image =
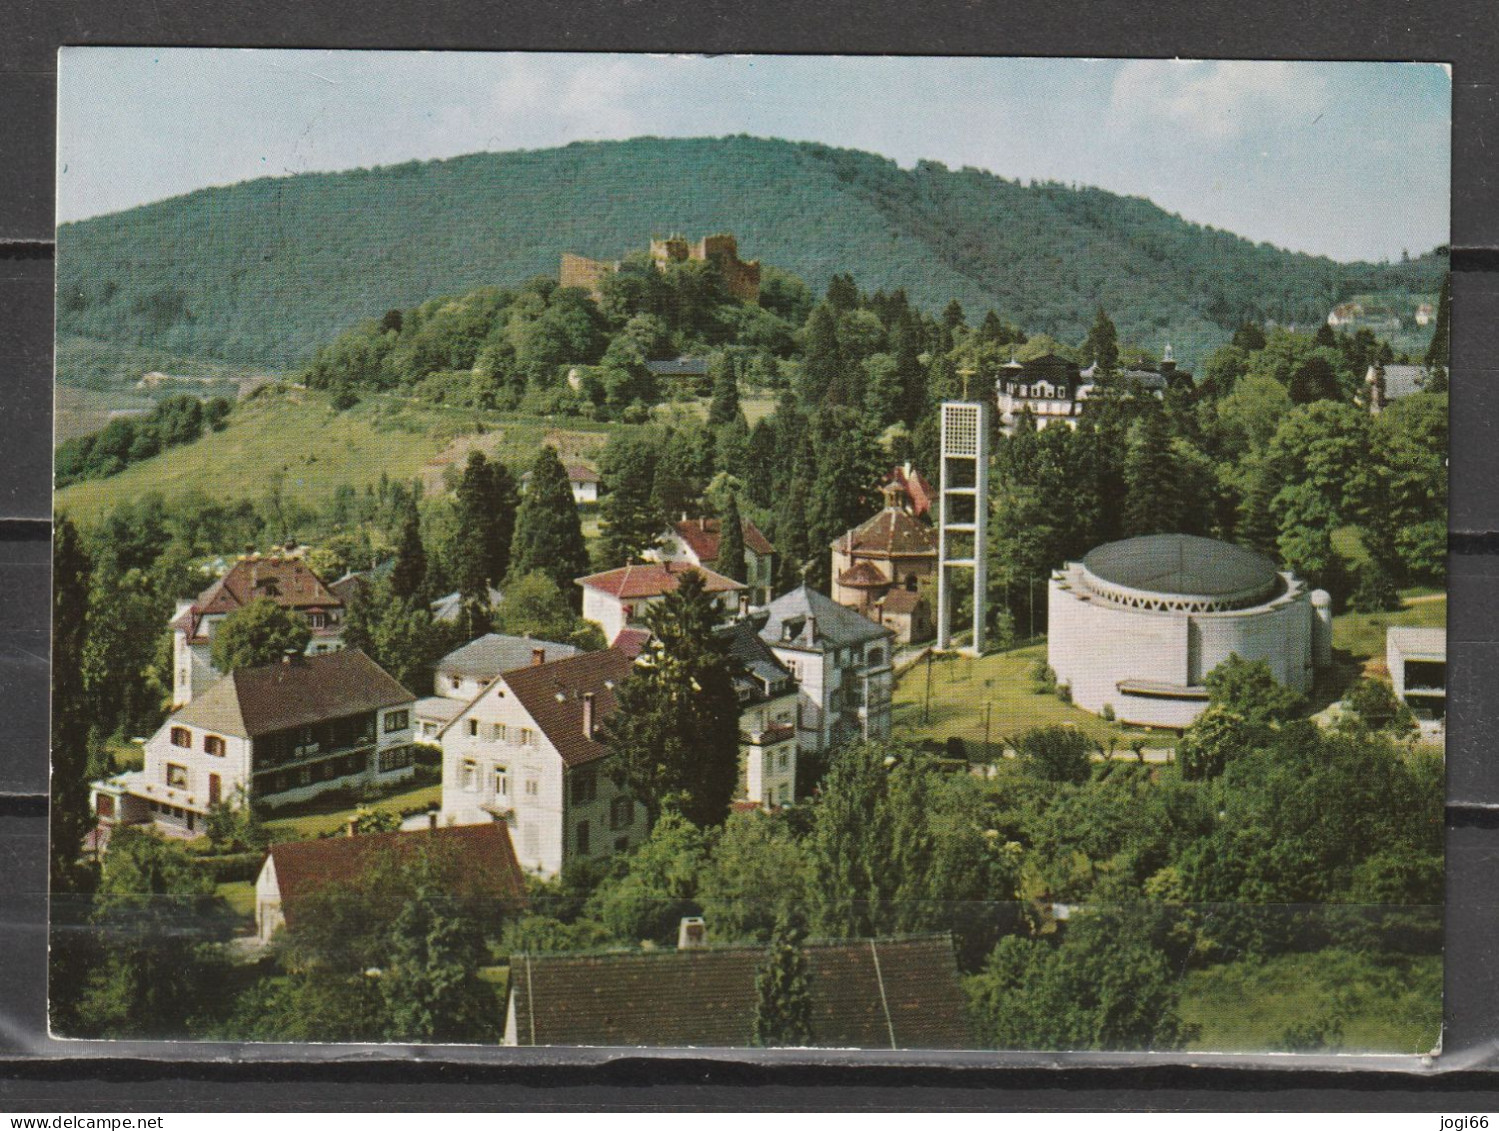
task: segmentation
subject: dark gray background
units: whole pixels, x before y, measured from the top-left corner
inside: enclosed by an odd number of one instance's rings
[[[0,707],[0,1109],[434,1109],[446,1106],[589,1108],[1215,1108],[1472,1110],[1499,1107],[1499,949],[1490,943],[1499,909],[1499,631],[1499,491],[1496,358],[1499,318],[1499,213],[1495,193],[1499,129],[1499,18],[1492,0],[1415,4],[1390,0],[1205,4],[954,0],[817,4],[599,0],[565,5],[469,4],[448,0],[205,4],[200,0],[9,0],[0,11]],[[245,1050],[252,1060],[235,1062],[232,1047],[67,1045],[47,1041],[44,1026],[46,729],[55,59],[58,46],[88,44],[464,49],[1444,60],[1454,66],[1452,502],[1450,654],[1447,1050],[1436,1073],[1226,1066],[1210,1057],[1201,1067],[1035,1057],[1003,1069],[966,1056],[961,1065],[864,1066],[824,1056],[816,1062],[688,1057],[532,1056],[501,1066],[492,1052],[356,1053]]]

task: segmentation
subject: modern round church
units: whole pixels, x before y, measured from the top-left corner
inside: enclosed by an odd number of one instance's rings
[[[1278,682],[1303,693],[1311,688],[1315,667],[1330,663],[1331,602],[1323,590],[1309,592],[1301,581],[1260,554],[1235,545],[1190,535],[1162,534],[1104,544],[1053,574],[1049,587],[1048,662],[1077,705],[1098,714],[1108,707],[1121,722],[1179,729],[1190,724],[1207,705],[1206,675],[1231,656],[1267,663]]]

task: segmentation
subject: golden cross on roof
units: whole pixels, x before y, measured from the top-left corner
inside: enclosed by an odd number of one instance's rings
[[[959,374],[963,379],[963,400],[967,401],[969,398],[969,379],[977,373],[974,367],[970,364],[959,370]]]

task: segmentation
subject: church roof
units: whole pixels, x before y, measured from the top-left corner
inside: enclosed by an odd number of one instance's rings
[[[870,562],[866,560],[858,560],[848,569],[841,572],[837,579],[840,585],[855,588],[877,588],[891,585],[891,581]]]
[[[918,520],[909,512],[899,507],[887,507],[858,527],[847,532],[832,544],[832,549],[843,553],[868,557],[935,556],[937,552],[937,536],[935,531]]]
[[[1272,560],[1247,548],[1215,540],[1183,534],[1157,534],[1104,544],[1087,553],[1082,565],[1097,579],[1127,588],[1163,594],[1215,597],[1274,587],[1279,574]]]

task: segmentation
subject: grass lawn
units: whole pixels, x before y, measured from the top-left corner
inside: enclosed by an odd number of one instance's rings
[[[986,707],[988,703],[990,743],[997,750],[1000,742],[1035,726],[1072,725],[1106,746],[1112,738],[1123,751],[1138,737],[1152,747],[1175,746],[1175,735],[1168,731],[1144,731],[1112,724],[1050,695],[1038,693],[1032,689],[1031,668],[1047,654],[1045,642],[979,658],[949,655],[935,658],[931,666],[931,705],[929,719],[922,719],[926,692],[926,663],[919,663],[902,677],[893,694],[893,729],[897,737],[915,740],[931,738],[941,741],[954,734],[965,739],[975,760],[983,750]]]
[[[564,460],[594,461],[611,432],[632,426],[488,413],[388,396],[369,396],[344,413],[334,412],[325,393],[285,386],[238,404],[225,429],[136,464],[113,476],[72,485],[57,493],[57,508],[82,521],[93,521],[119,503],[156,490],[169,500],[194,488],[217,500],[264,497],[279,475],[285,498],[313,506],[330,497],[337,486],[347,484],[361,489],[387,475],[396,481],[421,477],[429,490],[441,490],[444,472],[461,469],[471,448],[519,467],[528,467],[544,444],[555,446]]]
[[[253,919],[255,912],[255,884],[250,881],[219,883],[216,889],[217,894],[237,916],[248,919]]]
[[[1406,606],[1399,611],[1378,613],[1346,613],[1333,618],[1333,647],[1361,664],[1372,659],[1382,662],[1385,655],[1385,631],[1392,626],[1441,627],[1446,626],[1447,602],[1445,594],[1428,594],[1436,598],[1428,600],[1406,598]]]
[[[265,823],[275,841],[313,838],[342,828],[355,813],[355,807],[344,806],[298,813],[294,816],[268,818]],[[431,805],[441,801],[441,784],[426,784],[388,796],[367,806],[370,810],[398,814],[403,810]]]
[[[144,747],[129,741],[109,741],[105,746],[116,767],[121,771],[139,770],[143,768],[144,762]]]
[[[1227,1052],[1271,1050],[1293,1024],[1319,1021],[1333,1011],[1341,1017],[1342,1037],[1338,1052],[1426,1053],[1439,1043],[1442,1015],[1442,961],[1440,955],[1396,956],[1384,964],[1350,952],[1333,950],[1310,954],[1288,954],[1266,960],[1229,963],[1192,971],[1186,977],[1179,1009],[1184,1019],[1201,1027],[1191,1048]]]

